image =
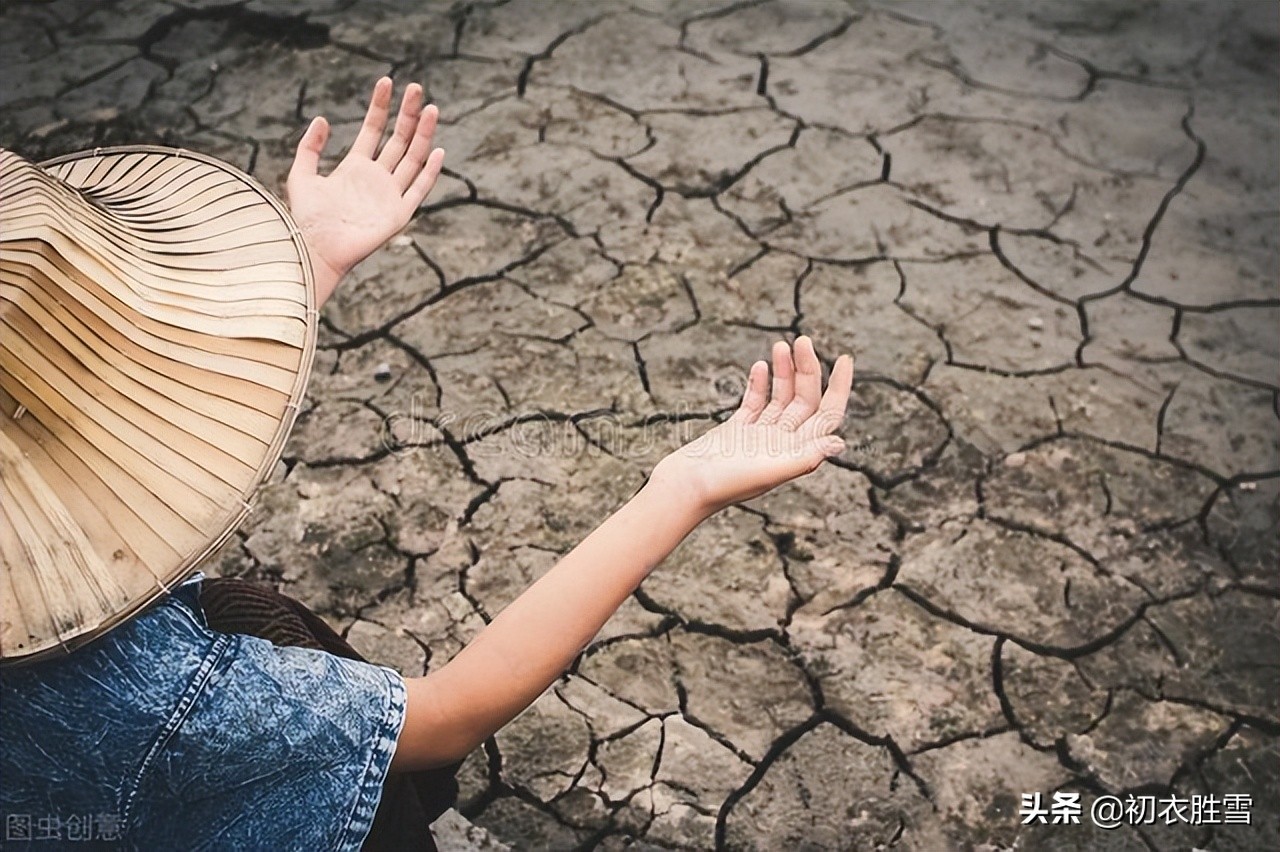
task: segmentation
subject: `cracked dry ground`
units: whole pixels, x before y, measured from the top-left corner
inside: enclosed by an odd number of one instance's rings
[[[361,268],[327,308],[308,403],[261,507],[210,572],[258,577],[318,608],[370,657],[413,675],[445,662],[497,611],[633,492],[660,455],[727,414],[747,365],[781,335],[811,333],[824,356],[854,350],[861,371],[845,432],[850,450],[813,477],[715,517],[645,584],[556,686],[463,766],[461,812],[517,848],[902,848],[1279,849],[1280,585],[1278,562],[1277,14],[1275,3],[790,4],[282,2],[7,2],[0,13],[0,140],[33,157],[115,142],[169,142],[226,157],[278,189],[303,120],[322,111],[334,121],[337,149],[351,140],[374,76],[423,81],[441,108],[449,174],[403,236]],[[1253,826],[1020,827],[1019,794],[1062,789],[1081,793],[1252,794]]]

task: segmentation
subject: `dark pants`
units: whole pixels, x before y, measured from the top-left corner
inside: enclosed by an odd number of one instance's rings
[[[350,659],[366,661],[321,618],[295,599],[256,584],[233,578],[207,578],[201,582],[200,601],[210,628],[221,632],[247,634],[266,639],[277,645],[290,645],[319,649]],[[366,850],[437,850],[428,826],[456,802],[458,788],[455,777],[459,764],[439,769],[389,775],[368,837],[362,848]]]

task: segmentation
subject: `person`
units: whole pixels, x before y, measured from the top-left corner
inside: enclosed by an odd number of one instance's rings
[[[7,848],[51,848],[44,839],[79,840],[73,848],[202,849],[357,849],[367,840],[387,778],[454,766],[551,686],[634,590],[694,528],[718,511],[813,471],[845,446],[839,436],[853,379],[852,357],[837,357],[824,392],[822,365],[808,337],[773,344],[771,361],[751,364],[740,405],[728,418],[656,463],[641,489],[500,613],[451,660],[422,677],[407,677],[352,655],[215,629],[201,604],[200,560],[243,519],[244,495],[234,490],[213,523],[151,527],[183,538],[185,558],[150,565],[109,536],[126,537],[124,515],[206,504],[234,444],[254,451],[242,485],[250,495],[275,460],[297,407],[317,310],[351,269],[407,224],[430,192],[445,156],[432,142],[439,115],[416,84],[407,86],[392,133],[385,141],[393,81],[376,83],[362,127],[348,153],[327,176],[318,170],[330,128],[317,117],[302,135],[286,184],[289,211],[252,219],[253,227],[287,224],[274,239],[285,249],[259,264],[270,241],[234,229],[210,236],[209,223],[251,208],[245,178],[160,176],[175,157],[97,152],[39,175],[13,154],[0,159],[0,454],[0,651],[0,805]],[[184,409],[159,422],[172,396],[211,411],[248,398],[225,392],[215,400],[153,374],[154,389],[127,383],[143,356],[98,360],[96,351],[169,334],[156,348],[183,362],[172,373],[232,351],[283,364],[280,402],[259,447],[236,436],[204,423],[201,442],[169,427],[198,419]],[[132,435],[109,407],[94,405],[121,388],[155,401],[130,415],[183,448],[166,471],[157,472],[93,423]],[[44,297],[56,284],[94,310],[120,302],[111,326],[69,337],[81,316]],[[263,298],[253,311],[208,289],[184,292],[160,265],[182,262],[199,283],[231,276],[239,298]],[[192,223],[192,249],[152,250],[179,228],[149,207],[172,195],[170,215]],[[26,238],[32,195],[68,215],[39,219],[55,236]],[[135,563],[144,589],[112,596],[109,579]],[[63,383],[55,395],[28,368],[42,357],[37,342],[55,353],[43,371]],[[202,264],[201,253],[248,249],[246,265]],[[189,202],[187,187],[231,186],[213,201]],[[58,399],[77,401],[83,416],[59,418]],[[162,443],[140,433],[130,439],[168,459]],[[127,467],[134,480],[100,493],[92,480],[121,481]],[[62,595],[81,602],[70,616],[57,608]],[[126,307],[138,308],[133,327],[118,325]],[[10,173],[26,177],[20,193],[4,182]],[[236,339],[241,324],[254,324],[253,341]],[[244,277],[266,263],[271,281]],[[275,336],[289,357],[256,338]],[[190,314],[213,300],[208,317]],[[204,341],[188,352],[175,341]],[[119,185],[92,184],[106,174]]]

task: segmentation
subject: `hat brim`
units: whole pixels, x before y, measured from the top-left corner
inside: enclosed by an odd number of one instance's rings
[[[156,146],[124,146],[61,156],[35,167],[11,154],[0,160],[0,512],[0,656],[7,665],[69,651],[124,622],[170,590],[223,543],[244,520],[257,489],[278,463],[305,390],[315,349],[317,317],[311,266],[302,236],[283,205],[254,179],[212,157]]]

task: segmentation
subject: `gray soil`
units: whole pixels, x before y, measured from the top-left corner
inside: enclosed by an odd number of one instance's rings
[[[747,366],[781,336],[810,333],[823,357],[854,351],[859,371],[842,456],[809,478],[715,517],[650,578],[561,681],[463,766],[461,813],[492,836],[449,817],[455,846],[533,848],[1280,849],[1280,501],[1278,213],[1280,7],[1270,2],[705,3],[123,2],[15,2],[0,5],[0,143],[35,158],[124,141],[175,144],[227,158],[278,191],[304,121],[321,111],[335,123],[334,156],[353,138],[373,78],[422,81],[441,109],[448,173],[407,231],[356,271],[325,310],[311,391],[281,465],[251,519],[208,571],[262,579],[322,612],[369,658],[415,676],[438,667],[642,483],[653,462],[733,407]],[[1092,828],[1087,807],[1097,795],[1252,795],[1252,824]],[[1021,794],[1081,793],[1083,826],[1021,826]]]

